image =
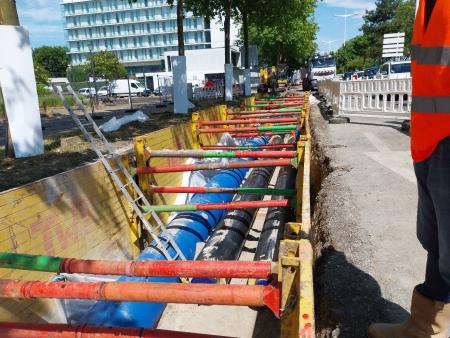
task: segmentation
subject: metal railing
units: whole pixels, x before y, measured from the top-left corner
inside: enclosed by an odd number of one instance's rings
[[[412,96],[412,83],[411,78],[405,78],[403,79],[379,79],[348,81],[342,81],[330,79],[319,81],[319,93],[325,98],[327,103],[332,109],[335,115],[340,116],[356,116],[386,118],[408,119],[410,115]]]

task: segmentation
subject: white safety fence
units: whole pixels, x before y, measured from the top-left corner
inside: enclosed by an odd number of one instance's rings
[[[213,87],[195,88],[193,93],[193,97],[194,101],[211,100],[219,100],[223,99],[224,95],[224,86],[215,86]],[[234,84],[233,87],[233,97],[239,97],[243,95],[243,84]]]
[[[411,108],[412,81],[410,77],[403,79],[382,79],[347,81],[342,81],[330,79],[319,81],[318,85],[319,93],[325,98],[327,103],[332,109],[337,116],[356,116],[386,118],[403,119],[409,119]]]

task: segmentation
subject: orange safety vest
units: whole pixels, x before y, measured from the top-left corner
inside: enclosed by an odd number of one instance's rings
[[[411,143],[412,157],[415,162],[420,162],[428,158],[434,151],[440,141],[450,135],[450,0],[437,0],[427,26],[425,20],[426,0],[420,0],[419,8],[416,17],[411,49],[412,63],[412,85],[411,130]]]

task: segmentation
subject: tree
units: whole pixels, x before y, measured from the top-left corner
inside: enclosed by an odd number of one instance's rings
[[[178,55],[180,56],[184,56],[185,54],[184,31],[184,1],[182,0],[178,0],[177,3],[177,26],[178,48]],[[175,0],[167,0],[167,3],[171,6],[173,6]]]
[[[367,55],[368,43],[366,35],[359,35],[347,41],[345,46],[341,46],[336,53],[337,69],[338,72],[343,72],[351,70],[359,69],[363,69],[370,66],[374,65],[374,60]]]
[[[75,65],[77,66],[72,66],[68,68],[67,72],[67,76],[70,82],[85,82],[87,79],[87,71],[86,66],[80,65]]]
[[[40,65],[48,71],[52,77],[59,77],[63,76],[66,72],[68,65],[68,61],[67,50],[65,47],[57,46],[54,47],[50,46],[45,46],[37,48],[33,51],[33,57],[34,63]]]
[[[313,53],[316,48],[314,41],[317,30],[317,24],[315,23],[313,15],[315,10],[316,0],[288,0],[280,2],[275,0],[266,0],[264,5],[259,6],[260,10],[265,10],[265,15],[251,15],[249,19],[249,39],[250,43],[258,45],[261,60],[265,63],[273,65],[282,64],[288,64],[293,68],[300,67],[309,56]]]
[[[399,32],[405,32],[405,54],[408,55],[410,54],[410,49],[412,37],[414,23],[415,13],[415,0],[407,0],[401,3],[400,3],[397,9],[393,19],[393,26],[395,26]]]
[[[85,64],[86,71],[93,75],[94,73],[97,78],[102,78],[106,80],[114,80],[120,78],[126,77],[127,73],[125,68],[118,58],[114,52],[108,51],[101,51],[91,55],[88,59],[88,63]],[[92,66],[95,64],[95,67]]]
[[[193,15],[202,16],[210,20],[218,16],[224,24],[225,44],[225,64],[231,64],[231,45],[230,41],[231,21],[232,17],[238,12],[238,6],[241,0],[212,0],[208,1],[196,0],[186,0],[186,6],[187,10],[191,11],[195,14]]]
[[[383,35],[387,33],[393,33],[399,31],[393,20],[397,9],[404,0],[377,0],[375,4],[376,5],[375,9],[366,12],[364,19],[364,23],[361,29],[366,38],[368,43],[367,48],[367,55],[374,59],[381,60]]]
[[[48,85],[50,74],[46,68],[39,64],[37,64],[35,63],[34,67],[36,83],[39,84]]]

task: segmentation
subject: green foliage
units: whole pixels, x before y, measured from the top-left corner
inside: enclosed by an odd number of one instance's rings
[[[316,48],[314,41],[318,27],[313,17],[317,0],[288,0],[280,2],[273,0],[265,0],[265,6],[257,6],[260,11],[264,11],[264,14],[256,15],[251,15],[249,19],[249,37],[250,43],[258,45],[261,61],[270,65],[283,64],[287,64],[292,68],[298,68],[313,53]]]
[[[364,23],[361,29],[368,42],[367,49],[367,55],[372,58],[380,61],[382,52],[382,47],[383,35],[388,33],[403,32],[410,32],[407,41],[411,42],[411,34],[414,17],[415,1],[413,0],[377,0],[375,10],[367,11],[364,17]],[[396,14],[399,9],[401,10],[401,14]]]
[[[86,67],[83,65],[75,65],[77,66],[72,66],[68,68],[67,72],[67,76],[70,82],[82,82],[87,81],[88,78],[87,71]]]
[[[63,47],[58,47],[45,46],[34,49],[33,54],[33,58],[35,65],[38,65],[46,69],[49,74],[53,77],[62,77],[65,75],[68,64],[67,48]]]
[[[62,107],[63,105],[62,101],[61,100],[58,96],[51,94],[49,95],[42,95],[38,96],[39,103],[39,107],[42,109],[50,108],[55,107]],[[71,106],[75,106],[75,102],[72,96],[66,96],[67,101]]]
[[[37,64],[36,63],[34,69],[35,73],[36,83],[39,84],[47,85],[50,77],[50,74],[46,68],[41,65]]]
[[[415,0],[407,0],[399,4],[396,11],[395,15],[392,21],[394,26],[397,27],[397,31],[401,32],[405,32],[405,51],[406,55],[410,55],[410,49],[412,37],[414,23],[415,13]]]
[[[368,42],[366,36],[362,35],[359,35],[347,41],[346,45],[341,47],[335,54],[338,68],[338,73],[342,73],[346,71],[355,70],[360,70],[369,67],[375,64],[374,60],[369,56],[367,52],[368,48]]]
[[[108,51],[102,51],[93,54],[89,58],[88,62],[84,66],[87,72],[92,75],[94,71],[96,78],[100,77],[106,80],[113,80],[126,77],[127,73],[125,68],[119,60],[114,52]],[[93,67],[91,67],[95,64],[94,70]]]
[[[405,32],[406,37],[405,48],[405,54],[409,55],[415,12],[415,0],[377,0],[375,10],[367,11],[364,17],[364,23],[361,29],[363,34],[350,40],[336,52],[337,60],[338,72],[342,72],[352,70],[366,68],[381,63],[383,35],[387,33]]]
[[[47,86],[46,86],[42,84],[38,84],[37,87],[37,92],[38,96],[47,95],[51,94],[51,90],[48,89]]]

